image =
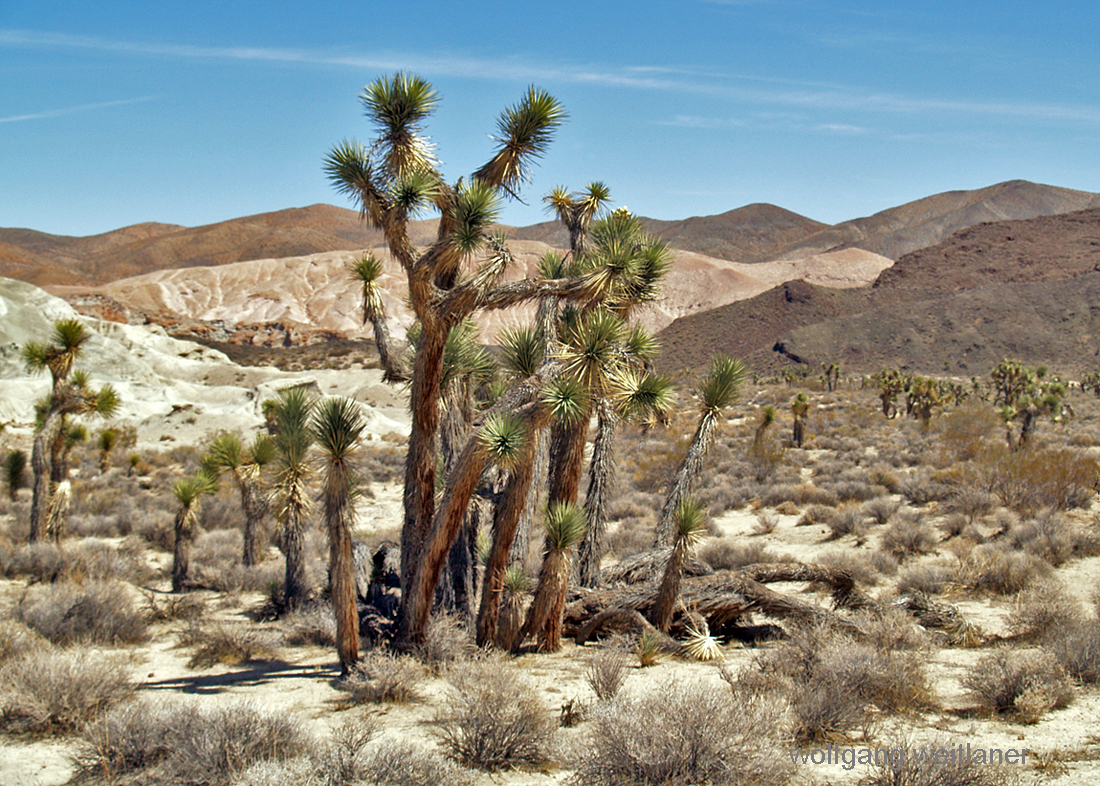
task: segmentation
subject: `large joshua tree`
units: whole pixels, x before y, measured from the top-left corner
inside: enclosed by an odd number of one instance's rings
[[[108,418],[117,410],[119,403],[117,394],[109,384],[97,390],[91,387],[87,375],[74,369],[74,365],[90,336],[79,321],[72,319],[56,321],[50,342],[29,342],[21,349],[26,368],[32,372],[49,371],[52,382],[51,391],[43,410],[43,418],[32,445],[32,469],[34,480],[29,539],[33,543],[41,537],[52,494],[53,455],[67,417],[82,414],[96,414]]]
[[[503,197],[516,195],[532,163],[544,153],[566,114],[558,100],[534,86],[498,119],[497,152],[467,180],[448,185],[440,171],[422,125],[438,104],[438,93],[421,77],[401,73],[378,79],[365,87],[359,98],[378,133],[370,147],[346,140],[329,151],[323,167],[337,190],[353,198],[372,225],[382,230],[391,254],[406,275],[409,301],[421,326],[411,371],[410,402],[412,421],[406,465],[401,559],[402,597],[399,632],[402,639],[411,643],[422,639],[428,619],[423,609],[429,602],[439,575],[416,578],[435,515],[435,482],[444,347],[451,328],[480,310],[505,308],[547,295],[585,297],[590,290],[587,280],[553,281],[534,279],[501,283],[512,257],[501,237],[490,234]],[[424,250],[413,247],[408,221],[430,208],[439,212],[437,239]],[[462,275],[463,262],[479,253],[487,257],[471,276]]]
[[[699,386],[698,393],[699,420],[686,454],[678,470],[659,519],[656,540],[658,546],[667,547],[673,545],[674,532],[673,527],[674,516],[683,499],[689,494],[702,468],[702,462],[711,445],[723,411],[737,401],[746,376],[746,369],[741,361],[724,355],[713,357],[709,373]]]
[[[285,571],[283,605],[286,610],[297,609],[308,599],[311,589],[304,553],[304,528],[310,507],[307,484],[311,469],[309,452],[313,442],[313,434],[309,425],[315,401],[304,386],[281,389],[270,407],[274,431],[273,441],[276,449],[273,476],[273,494],[280,531],[279,543],[285,557]]]
[[[312,424],[315,440],[321,450],[324,480],[322,498],[330,552],[329,567],[332,603],[337,625],[337,649],[342,673],[347,675],[358,660],[359,630],[356,597],[356,585],[351,536],[354,515],[353,498],[358,490],[358,480],[351,463],[365,426],[357,403],[347,398],[330,398],[320,402],[315,409]]]
[[[208,465],[212,471],[218,475],[229,473],[238,489],[245,518],[242,560],[242,565],[249,566],[257,565],[264,517],[268,514],[269,505],[262,477],[263,469],[275,459],[276,449],[271,439],[265,435],[257,435],[246,449],[237,433],[224,433],[217,436],[207,449]]]

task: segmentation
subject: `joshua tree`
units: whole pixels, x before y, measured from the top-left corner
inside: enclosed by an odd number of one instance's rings
[[[48,370],[52,380],[52,388],[32,449],[32,468],[34,480],[29,540],[34,543],[40,537],[47,512],[52,488],[53,463],[51,453],[67,416],[83,414],[97,414],[109,418],[118,408],[118,396],[109,384],[97,390],[90,387],[87,375],[72,368],[89,337],[82,324],[76,320],[61,320],[54,324],[54,332],[49,343],[30,342],[23,347],[22,353],[27,369],[33,372]]]
[[[194,535],[194,526],[198,519],[202,497],[214,493],[217,488],[217,480],[203,469],[193,475],[177,480],[173,485],[173,494],[179,504],[174,527],[174,546],[172,576],[172,591],[177,594],[186,590],[189,576],[191,543]]]
[[[391,341],[380,291],[379,280],[383,270],[382,262],[369,252],[351,265],[352,277],[362,285],[362,301],[363,323],[370,322],[373,327],[376,346],[384,373],[384,380],[393,382],[408,380],[408,371],[392,351]]]
[[[8,450],[4,463],[4,478],[7,485],[10,499],[14,502],[17,496],[17,491],[26,485],[25,472],[27,457],[24,451],[16,449]]]
[[[871,378],[879,388],[879,396],[884,417],[892,419],[898,414],[896,405],[898,395],[906,389],[907,383],[898,369],[884,368]]]
[[[651,612],[651,621],[655,627],[663,633],[668,633],[679,597],[679,593],[684,563],[705,533],[706,521],[706,511],[701,505],[687,498],[681,498],[677,505],[673,518],[673,524],[675,535],[672,549],[667,562],[656,600]]]
[[[309,427],[314,401],[304,386],[279,390],[277,399],[272,399],[273,422],[277,424],[273,439],[276,450],[273,478],[273,494],[276,507],[276,517],[281,526],[279,542],[285,557],[285,573],[283,603],[284,609],[291,610],[300,607],[309,596],[311,589],[305,562],[304,547],[304,527],[310,506],[306,483],[311,472],[309,454],[313,441],[313,434]]]
[[[792,443],[797,447],[802,448],[805,437],[805,431],[806,421],[809,410],[809,400],[805,392],[800,392],[791,403],[791,409],[793,420]]]
[[[104,429],[99,432],[97,440],[97,446],[99,450],[99,466],[101,473],[106,473],[110,465],[110,459],[112,451],[118,443],[119,437],[119,433],[114,429]]]
[[[223,433],[214,439],[207,451],[210,468],[217,477],[226,472],[230,473],[239,491],[245,519],[242,565],[252,566],[258,563],[259,542],[264,518],[270,506],[265,494],[262,476],[263,468],[275,459],[276,449],[271,439],[263,435],[257,435],[248,449],[243,446],[239,436],[232,433]]]
[[[995,401],[1000,403],[999,412],[1006,425],[1006,437],[1011,450],[1020,450],[1028,446],[1035,425],[1042,416],[1061,417],[1066,389],[1065,383],[1056,377],[1047,379],[1047,367],[1029,368],[1014,360],[1003,360],[991,373],[996,393]],[[1016,436],[1012,431],[1013,422],[1019,422],[1019,431]]]
[[[346,675],[358,660],[359,631],[355,574],[351,537],[354,514],[353,499],[358,491],[358,479],[351,464],[365,426],[357,403],[347,398],[332,398],[321,401],[315,408],[312,424],[315,439],[322,452],[324,479],[322,498],[330,551],[329,569],[333,609],[337,624],[337,648],[342,674]]]
[[[701,383],[698,391],[700,417],[694,434],[684,459],[676,475],[662,511],[657,530],[657,545],[667,547],[673,544],[674,533],[673,529],[675,513],[679,508],[682,499],[688,495],[702,467],[702,462],[711,444],[723,410],[737,402],[747,372],[741,361],[722,355],[713,358],[709,374]]]
[[[839,380],[840,366],[835,362],[822,363],[822,369],[823,371],[822,378],[826,385],[828,391],[833,392]]]
[[[552,503],[548,510],[544,524],[546,535],[543,564],[540,570],[536,591],[525,622],[513,643],[513,649],[518,648],[528,636],[536,635],[539,652],[557,652],[561,646],[561,629],[565,598],[571,571],[570,560],[572,548],[582,539],[585,527],[584,512],[573,503]]]
[[[938,382],[931,378],[917,376],[912,379],[906,392],[907,400],[906,406],[908,414],[920,421],[922,431],[927,432],[930,426],[930,421],[934,410],[943,406],[945,399]]]
[[[438,103],[438,94],[427,81],[413,75],[397,74],[368,84],[359,97],[379,134],[370,148],[349,140],[331,149],[323,168],[337,189],[357,200],[363,215],[384,233],[391,254],[406,274],[409,300],[421,327],[411,371],[410,404],[412,419],[405,478],[405,518],[402,530],[402,597],[400,635],[404,642],[421,641],[427,622],[426,610],[439,574],[418,579],[430,530],[442,538],[451,534],[444,528],[433,529],[443,356],[450,329],[479,310],[504,308],[548,295],[588,297],[590,282],[528,279],[506,285],[499,282],[512,257],[501,238],[489,235],[503,195],[515,195],[531,163],[544,153],[566,113],[560,104],[545,92],[532,87],[518,104],[505,110],[498,123],[498,152],[468,180],[450,186],[444,181],[421,125]],[[440,211],[437,239],[424,251],[415,248],[409,236],[409,220],[428,207]],[[489,256],[472,277],[460,276],[462,261],[487,248]]]

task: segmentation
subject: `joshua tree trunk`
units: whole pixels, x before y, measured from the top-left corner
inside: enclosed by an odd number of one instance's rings
[[[551,428],[550,473],[547,501],[548,505],[560,502],[576,502],[583,468],[584,450],[586,440],[589,418],[587,414],[571,424],[556,424]]]
[[[42,427],[34,440],[32,448],[32,469],[34,480],[30,522],[29,542],[35,543],[43,536],[52,488],[52,473],[51,448],[62,425],[64,414],[61,410],[55,409],[49,413]]]
[[[172,592],[177,593],[185,591],[189,573],[189,563],[193,530],[194,513],[190,508],[181,508],[176,517],[174,530],[175,534],[172,574]]]
[[[493,528],[493,542],[482,583],[482,595],[477,624],[477,642],[480,647],[496,640],[505,570],[508,565],[514,538],[519,526],[533,483],[535,464],[534,458],[538,453],[542,428],[530,432],[524,449],[510,475],[500,503],[497,508]]]
[[[412,413],[412,425],[406,462],[404,493],[405,522],[402,529],[401,550],[401,571],[402,605],[404,606],[422,561],[422,550],[435,514],[434,494],[438,443],[440,382],[446,333],[440,334],[424,325],[418,342],[410,398]]]
[[[609,402],[602,398],[597,404],[598,426],[589,468],[589,483],[585,504],[585,512],[588,525],[583,539],[578,548],[578,579],[581,586],[592,588],[598,586],[606,532],[607,512],[611,487],[614,480],[614,441],[617,428],[617,419]]]
[[[285,558],[284,605],[287,610],[293,610],[300,607],[308,597],[311,590],[306,569],[301,511],[295,507],[288,506],[284,526],[282,548]]]
[[[514,641],[513,649],[518,648],[526,638],[532,635],[537,635],[538,649],[542,652],[555,652],[561,649],[561,630],[565,591],[567,585],[569,569],[568,554],[552,550],[546,557],[540,570],[536,594],[531,604],[526,621]]]
[[[355,570],[350,531],[350,523],[347,519],[347,499],[343,500],[343,506],[337,501],[326,499],[325,514],[329,532],[331,597],[337,625],[337,649],[342,674],[347,675],[358,660],[359,630],[356,596]]]
[[[678,471],[663,508],[658,524],[655,546],[665,548],[671,546],[673,542],[672,522],[674,514],[681,500],[688,495],[702,467],[702,463],[710,444],[717,421],[715,416],[706,412],[701,417],[694,435],[684,459]]]
[[[650,620],[657,629],[663,633],[668,633],[679,595],[683,566],[686,554],[682,544],[678,543],[671,551],[654,606],[652,610]]]

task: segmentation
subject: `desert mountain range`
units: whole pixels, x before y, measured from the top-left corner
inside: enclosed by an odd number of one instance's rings
[[[665,343],[660,365],[670,370],[702,368],[716,350],[745,357],[762,373],[788,363],[838,360],[854,371],[888,364],[936,373],[983,374],[1004,355],[1080,371],[1100,364],[1092,345],[1100,327],[1091,294],[1100,284],[1100,195],[1021,181],[1012,181],[977,190],[947,192],[831,226],[771,205],[751,205],[717,215],[674,221],[644,220],[648,229],[675,249],[663,300],[643,318]],[[240,342],[291,343],[337,336],[364,337],[356,288],[345,266],[368,248],[388,262],[386,306],[396,332],[412,319],[404,307],[403,276],[388,258],[381,235],[361,221],[356,211],[316,204],[192,228],[150,222],[86,238],[59,237],[25,229],[0,229],[0,275],[33,283],[69,300],[82,310],[122,322],[156,322],[177,334]],[[517,261],[514,277],[530,273],[545,250],[567,246],[567,235],[556,221],[508,229]],[[493,314],[482,321],[489,341],[500,327],[526,319],[525,313]],[[414,226],[414,240],[427,245],[434,236],[435,221],[422,221]]]

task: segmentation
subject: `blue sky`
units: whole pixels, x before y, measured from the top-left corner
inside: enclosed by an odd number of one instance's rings
[[[116,2],[0,1],[0,227],[27,227],[58,234],[89,235],[148,220],[192,226],[315,202],[352,206],[329,186],[320,167],[325,152],[344,137],[371,138],[357,95],[365,82],[400,69],[419,73],[438,87],[443,101],[428,126],[449,180],[470,173],[490,155],[496,116],[534,83],[559,97],[571,114],[519,202],[509,204],[502,219],[519,226],[546,219],[539,198],[557,184],[577,189],[596,179],[609,184],[615,202],[643,215],[667,219],[719,213],[753,202],[769,202],[831,224],[942,191],[975,188],[1014,178],[1100,192],[1100,45],[1100,7],[1094,2],[861,2],[801,0],[677,0],[673,2],[404,2]]]

